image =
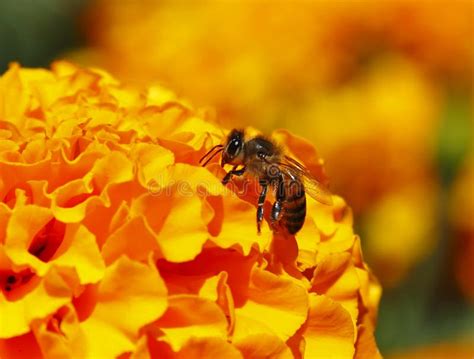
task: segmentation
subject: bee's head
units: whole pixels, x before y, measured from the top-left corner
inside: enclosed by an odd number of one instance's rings
[[[244,144],[245,146],[244,137],[244,133],[242,130],[238,130],[234,129],[228,136],[225,144],[221,160],[221,166],[224,166],[225,164],[238,165],[242,164],[244,157]]]

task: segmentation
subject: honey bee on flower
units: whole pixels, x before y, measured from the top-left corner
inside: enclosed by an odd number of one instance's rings
[[[282,149],[271,140],[262,136],[258,136],[246,141],[244,131],[233,129],[228,136],[225,145],[219,144],[213,147],[201,158],[200,162],[205,166],[218,154],[222,152],[221,165],[230,164],[233,168],[225,176],[221,182],[225,185],[231,180],[232,176],[241,176],[248,173],[259,180],[261,189],[258,200],[257,217],[257,229],[260,234],[264,213],[264,204],[269,186],[274,188],[276,200],[272,206],[271,219],[273,225],[278,222],[292,235],[296,234],[303,226],[306,215],[306,193],[322,204],[331,205],[332,201],[330,192],[300,163],[291,157],[284,155]]]

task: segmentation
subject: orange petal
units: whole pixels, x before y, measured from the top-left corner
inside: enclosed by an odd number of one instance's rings
[[[353,357],[355,349],[354,348],[355,334],[351,316],[341,305],[325,296],[319,296],[314,294],[310,294],[310,309],[308,319],[303,334],[306,343],[305,348],[305,357],[332,357],[349,358]]]
[[[375,340],[373,328],[364,325],[360,325],[358,328],[358,335],[356,345],[355,359],[363,359],[367,358],[374,359],[381,359],[382,357],[379,351]]]
[[[28,265],[32,267],[39,276],[43,276],[54,264],[61,267],[73,267],[76,271],[79,277],[80,283],[89,283],[98,281],[103,276],[104,265],[97,246],[94,236],[83,226],[74,224],[66,226],[66,230],[63,238],[58,238],[61,243],[55,252],[53,258],[47,262],[30,253],[29,248],[32,244],[33,238],[50,222],[52,215],[49,209],[33,205],[28,205],[15,208],[8,224],[5,251],[8,257],[17,265]],[[48,243],[42,245],[48,245]]]
[[[234,348],[231,344],[222,339],[218,338],[192,338],[186,345],[178,354],[175,358],[184,359],[191,359],[212,358],[241,359],[242,357],[238,350]]]
[[[4,243],[6,237],[7,225],[10,219],[11,213],[11,211],[9,207],[3,203],[0,202],[0,244]]]
[[[110,206],[110,199],[107,192],[108,187],[117,184],[127,182],[133,179],[133,170],[131,161],[120,153],[115,151],[96,161],[92,169],[81,179],[74,180],[60,187],[49,196],[52,198],[52,209],[55,217],[65,223],[76,223],[82,221],[88,212],[95,206]]]
[[[182,163],[178,163],[162,173],[157,173],[155,178],[157,186],[165,190],[169,187],[177,187],[181,195],[190,197],[195,192],[202,196],[205,195],[211,195],[215,196],[225,194],[226,190],[219,180],[205,168],[190,165]]]
[[[38,344],[35,337],[32,332],[19,336],[16,336],[12,338],[8,339],[0,339],[0,357],[3,359],[30,359],[43,358],[42,353]]]
[[[137,174],[139,182],[144,188],[148,188],[152,180],[163,172],[166,167],[174,163],[174,153],[158,145],[141,143],[134,146],[131,151],[131,155],[137,165]]]
[[[375,325],[377,318],[377,308],[378,308],[382,293],[382,287],[372,273],[367,269],[355,268],[359,279],[360,287],[359,291],[361,300],[364,307],[368,309],[368,314],[372,325]]]
[[[7,226],[7,235],[5,241],[5,253],[10,259],[14,263],[21,266],[28,265],[34,268],[42,276],[48,271],[49,266],[38,257],[40,256],[32,252],[31,248],[35,246],[35,239],[51,223],[52,215],[50,209],[41,207],[34,205],[19,205],[13,211]],[[40,243],[42,253],[48,250],[46,243]],[[54,237],[56,243],[50,243],[56,248],[50,248],[56,251],[58,243]],[[59,240],[62,238],[56,238]]]
[[[327,256],[324,261],[318,264],[313,277],[311,291],[320,294],[324,294],[342,305],[351,315],[356,326],[358,311],[358,300],[360,284],[356,269],[353,263],[352,258],[350,253],[344,252]]]
[[[144,336],[140,341],[136,351],[132,354],[131,359],[146,359],[150,358],[173,359],[196,359],[209,358],[242,359],[241,353],[233,346],[225,340],[216,337],[200,338],[192,338],[184,345],[180,351],[174,352],[169,345],[164,342],[151,339],[147,340]]]
[[[164,337],[160,337],[160,340],[168,343],[175,352],[181,350],[188,341],[193,338],[200,338],[215,337],[227,340],[227,321],[225,316],[221,309],[215,302],[195,296],[189,295],[177,295],[169,297],[169,306],[165,313],[154,325],[164,333]]]
[[[276,335],[283,341],[285,341],[294,334],[306,319],[309,306],[308,299],[308,295],[305,288],[288,279],[282,278],[264,270],[257,268],[253,268],[248,290],[248,299],[243,306],[235,309],[235,314],[236,320],[233,338],[236,344],[250,335],[267,334]]]
[[[83,333],[76,313],[73,306],[69,305],[62,308],[52,316],[43,320],[34,323],[33,328],[34,334],[44,356],[48,358],[62,358],[83,357],[87,357],[87,350],[84,333]]]
[[[130,258],[135,260],[142,261],[146,260],[153,251],[161,252],[154,235],[145,224],[143,216],[137,216],[128,221],[111,234],[102,248],[102,254],[106,263],[109,264],[113,262],[122,255],[125,254]],[[139,242],[135,238],[140,238]]]
[[[204,244],[208,237],[207,227],[201,218],[201,210],[202,204],[201,200],[190,192],[191,196],[183,196],[176,192],[176,189],[171,189],[170,193],[163,193],[159,196],[148,194],[141,196],[132,203],[131,211],[137,215],[143,215],[146,219],[146,223],[150,230],[154,235],[164,257],[169,261],[180,262],[191,260],[197,256],[201,251]]]
[[[232,297],[236,306],[241,306],[247,301],[247,294],[252,268],[258,258],[255,252],[248,256],[244,256],[236,250],[226,250],[219,248],[207,248],[192,261],[181,263],[173,263],[165,261],[161,259],[157,261],[157,265],[167,284],[172,288],[174,287],[175,293],[189,293],[198,294],[205,280],[210,277],[224,271],[228,274],[227,282],[232,293]]]
[[[298,254],[297,259],[298,267],[302,272],[308,268],[315,267],[317,262],[317,256],[319,248],[320,242],[320,234],[318,229],[314,222],[313,218],[309,217],[305,221],[303,228],[298,233],[296,237],[298,248]]]
[[[278,336],[266,333],[262,333],[248,336],[236,343],[236,347],[240,350],[244,358],[255,359],[259,358],[292,359],[293,356],[289,348]]]
[[[273,234],[270,228],[264,222],[260,235],[257,234],[256,215],[256,207],[239,199],[233,192],[228,195],[223,197],[223,201],[222,208],[216,209],[222,211],[225,219],[222,223],[221,228],[218,235],[212,237],[212,241],[221,248],[239,248],[244,255],[248,255],[254,245],[260,252],[269,247]]]
[[[234,327],[235,321],[234,302],[230,288],[228,284],[227,285],[228,276],[227,272],[221,272],[216,276],[212,277],[206,280],[203,285],[199,291],[199,296],[205,298],[215,301],[219,305],[226,316],[228,320],[228,333],[232,332]]]
[[[23,251],[29,247],[30,243],[34,237],[53,217],[51,210],[34,205],[28,205],[24,206],[18,207],[13,211],[8,223],[5,243],[6,247],[10,248],[13,250],[21,250]]]
[[[91,315],[81,325],[85,335],[88,351],[88,357],[109,358],[134,349],[135,343],[138,338],[138,330],[143,326],[157,319],[165,311],[167,304],[167,293],[165,285],[155,267],[133,261],[123,256],[107,269],[104,278],[99,285],[96,305]]]

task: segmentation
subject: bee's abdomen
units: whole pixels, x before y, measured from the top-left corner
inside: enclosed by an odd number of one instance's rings
[[[282,221],[284,225],[287,229],[290,234],[296,234],[302,227],[304,223],[306,215],[306,198],[303,184],[299,182],[293,182],[286,186],[286,200],[284,203],[284,210],[283,214]]]

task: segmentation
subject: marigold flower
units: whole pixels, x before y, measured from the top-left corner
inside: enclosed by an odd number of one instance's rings
[[[255,192],[238,192],[238,186],[232,191],[220,183],[220,166],[200,167],[198,161],[210,146],[222,140],[222,130],[213,123],[206,112],[194,109],[167,89],[153,86],[144,91],[127,88],[102,70],[80,68],[66,62],[56,62],[50,70],[20,68],[16,63],[0,78],[0,350],[1,358],[142,357],[198,358],[315,357],[330,355],[338,357],[380,357],[373,335],[381,289],[362,258],[359,238],[352,231],[352,212],[341,197],[333,196],[334,206],[326,206],[309,199],[306,224],[296,236],[288,237],[274,232],[266,224],[258,236],[255,224]],[[324,182],[321,161],[310,143],[285,131],[276,131],[273,136]]]
[[[185,6],[179,2],[142,0],[122,2],[106,0],[94,0],[83,25],[89,47],[73,56],[84,63],[101,64],[123,79],[143,84],[158,80],[168,83],[195,102],[215,105],[224,121],[240,121],[266,129],[283,126],[314,141],[326,159],[332,187],[349,201],[356,215],[381,219],[376,223],[362,223],[363,230],[370,231],[381,222],[392,220],[379,209],[395,199],[411,212],[417,211],[422,224],[409,223],[418,229],[400,239],[399,243],[414,243],[415,253],[404,250],[394,257],[379,253],[389,270],[377,265],[377,245],[369,251],[376,254],[367,258],[385,285],[398,285],[415,263],[429,253],[430,228],[424,224],[437,222],[432,211],[420,211],[416,203],[406,199],[405,192],[411,191],[423,196],[426,187],[435,188],[432,182],[435,166],[433,154],[447,88],[469,89],[472,70],[472,18],[469,1],[456,1],[447,6],[439,3],[401,0],[336,2],[323,1],[291,2],[241,1],[237,2],[197,1]]]

